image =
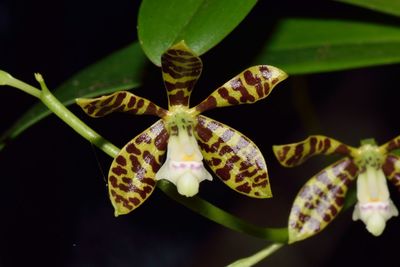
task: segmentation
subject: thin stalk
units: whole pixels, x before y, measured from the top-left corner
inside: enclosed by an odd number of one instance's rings
[[[223,226],[232,230],[250,235],[274,242],[284,243],[287,242],[288,236],[287,228],[269,228],[256,226],[245,221],[215,206],[202,198],[195,196],[190,198],[180,195],[172,184],[164,180],[160,180],[157,184],[158,188],[160,189],[171,198],[197,213]]]
[[[38,89],[15,78],[8,73],[1,70],[0,71],[0,85],[7,85],[18,89],[24,91],[24,92],[33,96],[40,99],[41,93],[42,92]]]
[[[41,75],[39,74],[35,74],[35,77],[41,86],[42,89],[40,98],[43,103],[55,114],[73,129],[80,135],[93,144],[99,148],[104,152],[110,156],[115,157],[119,153],[120,149],[113,145],[112,143],[105,139],[92,129],[83,122],[65,107],[48,89]]]
[[[251,256],[244,258],[238,260],[228,265],[227,267],[249,267],[254,265],[266,258],[284,246],[284,244],[280,243],[274,243],[270,245]]]

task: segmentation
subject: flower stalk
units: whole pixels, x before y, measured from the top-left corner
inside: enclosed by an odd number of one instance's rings
[[[238,260],[228,265],[227,267],[249,267],[254,265],[272,254],[281,248],[281,247],[285,245],[281,243],[274,243],[270,245],[251,256],[244,258]]]

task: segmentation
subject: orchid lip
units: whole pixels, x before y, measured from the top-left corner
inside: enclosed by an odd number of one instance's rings
[[[378,236],[382,234],[386,226],[386,221],[392,217],[398,215],[398,211],[391,200],[390,197],[385,176],[381,168],[375,168],[367,165],[365,171],[360,174],[357,180],[357,194],[358,202],[355,207],[353,214],[353,220],[357,220],[359,219],[363,221],[368,231],[375,236]]]

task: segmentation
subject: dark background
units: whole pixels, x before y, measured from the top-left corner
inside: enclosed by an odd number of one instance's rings
[[[183,207],[156,190],[146,203],[129,215],[115,218],[108,198],[105,178],[111,159],[76,134],[55,116],[51,116],[27,131],[0,153],[1,180],[0,193],[0,266],[223,266],[241,257],[247,256],[268,245],[263,240],[234,232],[207,220]],[[297,168],[287,169],[280,167],[274,158],[271,149],[271,145],[298,141],[310,134],[322,134],[336,138],[350,145],[358,146],[360,139],[374,137],[380,144],[400,134],[398,114],[399,88],[399,65],[393,65],[303,76],[293,76],[277,87],[267,99],[254,104],[209,111],[206,115],[223,122],[246,134],[261,148],[268,163],[274,198],[269,200],[249,199],[232,191],[218,180],[202,183],[200,195],[213,203],[257,225],[276,227],[285,227],[291,203],[297,192],[307,179],[334,160],[328,157],[316,158]],[[136,40],[136,24],[139,1],[130,0],[108,1],[48,1],[0,0],[0,68],[29,83],[34,84],[33,72],[43,73],[49,88],[55,88],[74,73],[110,53]],[[198,103],[221,84],[251,64],[252,58],[243,53],[250,47],[260,47],[259,40],[267,38],[273,24],[281,17],[298,16],[388,21],[387,17],[368,11],[333,2],[287,1],[260,1],[245,21],[222,42],[202,57],[204,64],[203,74],[192,95],[192,104]],[[361,222],[351,222],[351,209],[341,213],[335,221],[322,233],[306,241],[282,249],[258,266],[333,266],[354,264],[365,266],[387,266],[398,259],[397,250],[400,222],[397,217],[390,220],[382,236],[375,238],[368,233]],[[134,117],[123,114],[117,114],[98,120],[88,118],[76,107],[71,107],[72,111],[107,138],[120,147],[156,120],[150,116]],[[22,114],[36,102],[34,98],[11,88],[1,87],[0,129],[3,133]],[[151,99],[165,107],[166,100],[159,69],[149,64],[146,70],[144,86],[134,93]],[[399,194],[392,189],[392,197],[396,205],[400,206]],[[398,20],[388,19],[393,24]],[[259,25],[266,25],[264,31]]]

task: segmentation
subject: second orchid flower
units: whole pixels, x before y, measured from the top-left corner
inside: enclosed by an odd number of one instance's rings
[[[286,167],[293,167],[299,165],[314,155],[322,154],[326,155],[335,154],[343,154],[344,158],[325,168],[310,179],[302,188],[295,199],[290,213],[288,226],[289,232],[289,244],[312,236],[324,229],[336,216],[342,208],[349,185],[357,178],[357,197],[358,201],[353,212],[353,220],[362,220],[365,224],[368,231],[376,236],[380,235],[384,230],[387,220],[399,214],[390,197],[386,178],[400,190],[400,157],[392,153],[395,149],[400,148],[400,136],[379,147],[371,140],[362,143],[359,148],[355,148],[328,137],[317,135],[311,136],[302,142],[284,145],[274,146],[274,152],[279,162]]]

